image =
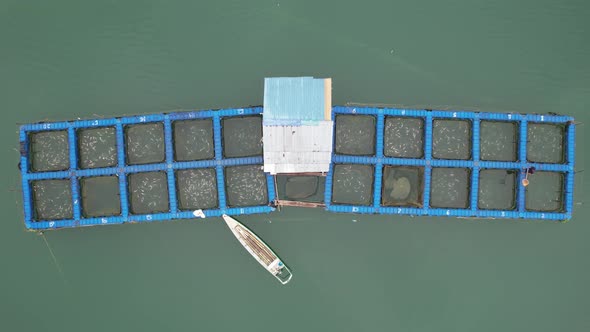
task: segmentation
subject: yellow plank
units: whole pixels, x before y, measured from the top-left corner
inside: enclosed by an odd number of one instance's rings
[[[332,103],[332,80],[331,78],[328,78],[324,79],[324,98],[325,102],[324,109],[324,118],[326,121],[330,121],[331,119]]]

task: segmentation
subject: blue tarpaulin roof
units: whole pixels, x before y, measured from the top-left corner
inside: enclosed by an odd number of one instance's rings
[[[280,77],[278,78],[265,78],[264,93],[264,114],[263,119],[264,125],[271,126],[289,126],[310,125],[316,124],[324,119],[325,100],[324,89],[325,80],[311,77]]]

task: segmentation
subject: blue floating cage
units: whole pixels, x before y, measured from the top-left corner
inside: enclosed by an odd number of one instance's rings
[[[275,200],[274,179],[270,175],[266,175],[268,196],[268,206],[229,207],[227,202],[224,175],[224,167],[243,165],[262,165],[263,157],[224,158],[222,148],[221,118],[262,114],[262,107],[249,108],[183,112],[104,119],[28,124],[20,127],[20,142],[23,149],[20,158],[25,226],[29,230],[38,230],[95,225],[116,224],[135,222],[146,222],[162,220],[196,218],[191,211],[180,211],[178,205],[175,176],[175,170],[202,168],[215,168],[217,180],[218,208],[202,210],[206,217],[219,216],[226,214],[234,215],[260,213],[267,213],[275,210],[270,204]],[[181,162],[174,161],[174,148],[172,122],[177,120],[206,119],[212,119],[213,123],[215,158],[210,160]],[[166,172],[168,189],[170,211],[165,213],[143,214],[132,214],[130,210],[127,185],[127,174],[152,171]],[[162,163],[139,165],[127,165],[124,138],[124,126],[143,123],[163,123],[166,159]],[[119,191],[121,215],[95,218],[85,218],[81,212],[81,200],[79,188],[79,179],[85,177],[102,176],[106,175],[117,176],[119,181]],[[69,169],[64,171],[46,172],[32,172],[29,168],[29,135],[37,132],[67,130],[69,150]],[[31,181],[63,178],[71,183],[73,218],[61,220],[34,220],[34,204],[31,192]],[[82,169],[78,167],[77,130],[102,127],[114,127],[116,131],[117,167]]]
[[[375,154],[371,156],[356,156],[333,153],[331,169],[326,178],[324,203],[328,211],[344,213],[391,214],[426,216],[439,216],[565,220],[571,218],[573,206],[575,144],[575,126],[573,117],[554,115],[546,115],[416,110],[362,107],[347,107],[335,106],[332,110],[333,121],[338,114],[359,115],[370,115],[376,117],[376,131]],[[267,213],[275,210],[273,204],[276,198],[274,178],[266,174],[267,206],[229,207],[227,201],[224,174],[224,168],[239,165],[263,165],[263,156],[235,158],[225,158],[222,149],[222,118],[263,114],[263,107],[251,108],[196,111],[102,119],[46,123],[27,124],[20,127],[21,156],[20,160],[22,184],[24,217],[26,228],[32,230],[40,230],[82,226],[194,218],[192,211],[181,211],[178,204],[175,177],[175,170],[202,168],[215,168],[217,180],[218,206],[214,209],[203,210],[206,217],[219,216],[223,214],[237,215],[244,214]],[[563,198],[563,210],[554,212],[527,211],[525,203],[526,190],[521,185],[517,186],[515,210],[486,210],[478,208],[479,175],[481,169],[509,169],[524,170],[533,167],[540,171],[558,172],[564,175]],[[166,172],[168,189],[169,211],[164,213],[133,215],[129,209],[127,174],[151,171]],[[214,158],[209,160],[176,162],[174,158],[173,122],[179,120],[202,119],[212,119],[214,136]],[[332,203],[333,171],[335,164],[357,164],[374,166],[373,200],[371,205],[345,205]],[[382,206],[383,166],[415,166],[423,168],[423,187],[421,207],[393,206]],[[386,116],[421,118],[424,124],[424,158],[393,158],[384,155],[384,125]],[[141,165],[127,165],[124,126],[143,123],[163,123],[165,147],[165,162]],[[432,167],[467,168],[470,172],[470,203],[467,209],[431,208]],[[79,179],[85,177],[102,176],[118,176],[121,214],[116,216],[85,218],[82,212]],[[82,170],[78,164],[77,129],[114,127],[116,132],[117,166]],[[73,218],[61,220],[35,220],[31,185],[32,181],[50,179],[70,180]],[[29,135],[44,131],[67,131],[69,150],[69,169],[61,171],[34,172],[29,169],[30,156]],[[433,119],[453,119],[471,121],[471,158],[467,160],[450,160],[433,158]],[[512,122],[518,124],[518,159],[513,162],[480,160],[480,123],[483,120]],[[565,157],[563,163],[539,163],[527,161],[527,123],[545,123],[565,126]],[[517,180],[518,184],[525,178],[525,172],[520,171]]]
[[[430,216],[443,216],[493,218],[509,218],[566,220],[571,218],[573,207],[574,170],[575,150],[575,128],[574,119],[568,116],[502,113],[489,113],[454,111],[413,110],[363,107],[333,107],[333,118],[340,114],[372,115],[377,118],[375,156],[357,156],[333,154],[331,172],[327,175],[325,197],[326,209],[333,212],[376,214],[396,214]],[[382,206],[381,201],[383,166],[416,166],[424,168],[424,184],[422,208]],[[361,164],[375,166],[372,206],[333,204],[332,197],[334,164]],[[419,159],[393,158],[385,156],[383,152],[384,138],[384,121],[386,116],[421,118],[424,122],[424,157]],[[540,171],[560,172],[565,176],[563,192],[563,210],[556,212],[539,212],[525,210],[525,188],[520,184],[525,177],[524,170],[532,167]],[[468,209],[455,209],[432,208],[430,200],[432,167],[458,167],[470,170],[470,202]],[[486,210],[478,208],[479,173],[481,169],[509,169],[520,170],[517,182],[517,207],[513,210]],[[471,143],[471,158],[467,160],[449,160],[433,158],[433,119],[449,119],[466,120],[472,122]],[[512,122],[518,124],[518,160],[514,162],[480,160],[480,123],[483,120]],[[539,123],[565,125],[565,162],[560,164],[527,162],[527,123]]]

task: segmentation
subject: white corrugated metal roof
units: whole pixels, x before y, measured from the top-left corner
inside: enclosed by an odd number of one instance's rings
[[[321,121],[316,125],[288,126],[264,126],[263,131],[264,153],[264,171],[272,174],[283,173],[316,172],[328,172],[332,153],[333,125],[333,121]]]

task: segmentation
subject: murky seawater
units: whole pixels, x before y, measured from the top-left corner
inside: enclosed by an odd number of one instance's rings
[[[33,171],[40,172],[64,170],[69,169],[69,154],[68,135],[67,131],[48,131],[32,134],[30,137],[30,150],[31,162],[30,169]]]
[[[530,123],[528,126],[527,160],[532,162],[547,163],[562,163],[565,159],[565,126],[561,125]]]
[[[143,332],[194,329],[206,331],[388,331],[495,332],[499,331],[588,332],[590,231],[586,166],[590,95],[589,1],[574,0],[560,1],[308,1],[75,1],[31,2],[6,0],[0,10],[1,61],[0,82],[4,152],[4,219],[0,224],[1,294],[2,327],[10,331],[102,331],[114,329]],[[574,116],[582,125],[577,127],[576,169],[573,217],[566,225],[547,221],[471,220],[439,217],[377,216],[327,213],[321,209],[286,208],[269,215],[245,216],[238,218],[270,244],[294,272],[293,281],[283,288],[244,251],[219,218],[61,230],[40,236],[23,231],[15,124],[152,113],[178,109],[228,108],[261,105],[264,76],[300,76],[333,77],[333,104],[380,103],[407,108],[536,113],[555,112]],[[560,207],[556,193],[562,184],[558,173],[529,175],[527,208],[550,210]],[[69,183],[38,184],[33,194],[51,218],[70,214]],[[480,178],[485,207],[508,206],[511,176],[495,171]],[[35,169],[68,169],[67,137],[52,137],[59,149],[39,138]],[[529,159],[559,160],[564,150],[556,128],[532,128],[532,135],[545,142],[530,144]],[[482,120],[482,136],[498,142],[483,148],[489,158],[514,159],[512,128],[487,128]],[[360,126],[363,140],[356,152],[372,154],[370,126]],[[370,171],[357,175],[370,184]],[[224,153],[241,155],[240,146]],[[244,154],[260,155],[260,146]],[[190,159],[199,151],[186,149]],[[551,146],[550,154],[539,152]],[[394,146],[401,154],[406,147]]]
[[[165,159],[165,154],[164,131],[162,123],[148,123],[142,124],[128,125],[125,129],[125,134],[126,138],[125,142],[127,159],[127,164],[133,165],[136,164],[145,164],[163,162]]]
[[[383,171],[382,194],[382,206],[400,206],[423,207],[423,197],[424,185],[423,181],[424,171],[423,167],[388,166],[387,166],[385,166]]]
[[[439,168],[437,167],[432,169],[431,196],[430,203],[431,207],[440,208],[453,208],[464,209],[470,207],[470,173],[469,169],[461,168]]]
[[[364,115],[336,115],[335,128],[334,147],[335,153],[346,155],[375,155],[375,134],[376,120],[374,116]]]
[[[119,188],[119,178],[116,176],[100,176],[98,177],[89,177],[80,179],[80,187],[82,207],[82,212],[83,216],[88,218],[95,217],[116,216],[121,214],[121,208]]]
[[[373,200],[374,167],[370,165],[344,164],[337,164],[333,166],[332,203],[337,204],[362,205],[370,205]]]
[[[78,149],[80,168],[91,168],[112,167],[117,165],[117,153],[115,128],[111,127],[107,127],[103,128],[83,129],[78,131]]]
[[[71,185],[69,180],[40,180],[32,182],[32,189],[34,204],[34,220],[44,220],[67,219],[73,217],[73,209],[71,195]]]
[[[544,212],[551,211],[562,211],[564,202],[563,198],[564,182],[564,176],[562,173],[552,172],[536,172],[528,177],[530,183],[526,189],[526,199],[525,206],[527,210]]]
[[[384,127],[384,155],[388,157],[409,158],[422,158],[424,154],[424,119],[418,118],[386,117]]]
[[[176,161],[192,161],[209,159],[213,159],[215,155],[213,131],[213,124],[211,119],[200,119],[198,120],[175,121],[173,124],[174,138],[174,153]]]
[[[248,165],[244,166],[236,166],[226,167],[225,170],[227,201],[228,206],[234,207],[251,206],[264,205],[268,204],[267,179],[265,174],[262,169],[262,165]]]
[[[197,169],[192,169],[178,170],[176,173],[176,183],[178,194],[179,209],[184,210],[209,209],[218,207],[218,198],[216,174],[216,170],[213,168],[201,168]]]
[[[518,125],[513,122],[485,121],[481,121],[480,126],[480,160],[499,161],[518,161]]]
[[[246,117],[230,117],[222,120],[223,154],[225,158],[246,157],[262,155],[262,116],[248,116]]]
[[[277,185],[277,196],[282,200],[307,202],[320,203],[324,203],[325,193],[325,177],[319,176],[295,176],[279,175],[276,177]]]
[[[161,212],[169,212],[168,188],[167,181],[167,177],[165,172],[144,172],[142,173],[134,173],[127,176],[128,180],[130,211],[133,214],[149,214]]]
[[[517,174],[517,170],[491,169],[482,169],[479,174],[478,209],[507,210],[514,210],[516,207],[516,196]]]
[[[451,120],[435,119],[433,122],[433,129],[432,154],[433,158],[442,159],[457,159],[466,160],[471,158],[472,147],[471,140],[471,130],[472,126],[470,121],[464,120]]]

